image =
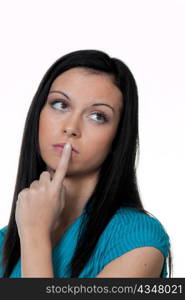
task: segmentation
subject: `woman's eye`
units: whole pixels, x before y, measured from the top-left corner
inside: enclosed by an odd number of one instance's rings
[[[68,105],[65,103],[66,102],[62,100],[58,101],[57,102],[56,100],[52,102],[51,105],[52,106],[56,105],[54,104],[64,104],[66,106]],[[59,106],[61,105],[57,105]]]
[[[108,119],[104,113],[96,112],[95,112],[91,114],[99,116],[98,117],[95,121],[97,120],[99,124],[102,124],[108,122]],[[54,100],[56,101],[51,102],[51,106],[54,107],[55,104],[55,107],[57,103],[59,108],[60,107],[62,106],[62,109],[60,110],[64,110],[68,105],[65,101],[61,100],[60,101]],[[56,107],[55,109],[57,109]]]
[[[103,120],[103,124],[104,123],[108,122],[108,120],[106,116],[102,113],[98,112],[94,112],[93,114],[95,114],[99,116],[100,116],[100,120]],[[101,123],[102,123],[102,122],[101,121]]]

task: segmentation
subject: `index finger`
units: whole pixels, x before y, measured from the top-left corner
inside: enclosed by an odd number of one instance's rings
[[[66,174],[69,162],[71,156],[71,152],[72,148],[70,143],[67,143],[63,149],[61,157],[58,165],[54,174],[52,182],[56,185],[58,186],[61,185]]]

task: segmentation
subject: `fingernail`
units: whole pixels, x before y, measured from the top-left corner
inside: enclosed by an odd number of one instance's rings
[[[71,149],[71,147],[70,143],[66,143],[64,147],[64,150],[67,151],[70,149]]]

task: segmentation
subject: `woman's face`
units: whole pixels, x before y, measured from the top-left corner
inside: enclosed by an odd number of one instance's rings
[[[103,73],[99,74],[90,74],[87,69],[80,67],[76,67],[66,71],[57,77],[53,82],[50,88],[46,102],[40,114],[39,127],[39,145],[41,155],[51,173],[56,169],[61,155],[52,145],[57,144],[70,142],[72,146],[79,152],[77,153],[72,152],[67,172],[67,176],[81,176],[97,172],[110,150],[112,142],[115,136],[117,129],[123,104],[122,95],[121,91],[113,84],[112,79],[109,75]]]

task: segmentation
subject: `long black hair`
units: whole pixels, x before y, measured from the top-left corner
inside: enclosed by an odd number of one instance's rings
[[[120,207],[133,207],[144,213],[148,213],[144,208],[138,190],[136,174],[136,155],[139,155],[138,113],[138,92],[135,80],[127,65],[117,58],[112,58],[104,52],[96,50],[78,50],[67,54],[58,59],[47,71],[42,79],[34,96],[27,115],[24,129],[14,193],[11,211],[4,242],[3,253],[3,278],[9,277],[15,265],[20,257],[20,242],[15,217],[16,202],[20,191],[25,188],[30,186],[33,180],[38,180],[40,175],[46,168],[46,164],[42,159],[39,152],[38,131],[40,113],[46,101],[51,84],[55,78],[65,71],[75,67],[82,67],[87,68],[92,72],[103,72],[112,76],[114,83],[120,90],[124,98],[124,107],[112,145],[111,150],[102,164],[98,182],[93,192],[86,205],[88,217],[85,228],[81,232],[77,246],[70,266],[71,270],[71,277],[78,277],[81,272],[90,258],[92,253],[101,234],[111,218]],[[169,270],[171,278],[171,254],[169,254]]]

